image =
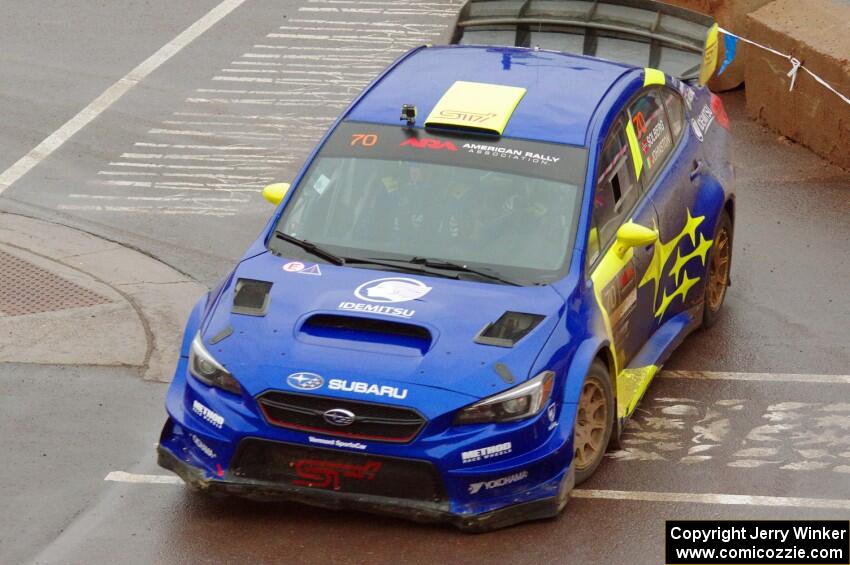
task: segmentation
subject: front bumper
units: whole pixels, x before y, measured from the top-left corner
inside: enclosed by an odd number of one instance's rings
[[[510,526],[521,522],[556,517],[564,507],[574,484],[574,470],[572,465],[563,473],[557,495],[508,506],[479,514],[458,514],[450,511],[448,503],[434,503],[387,497],[316,489],[288,484],[241,479],[229,473],[224,478],[216,479],[208,478],[202,470],[180,459],[161,445],[157,447],[159,465],[177,474],[193,489],[212,493],[231,494],[259,500],[289,500],[314,506],[332,509],[348,509],[393,516],[421,523],[450,523],[464,531],[475,533],[485,532]]]
[[[158,448],[160,465],[180,475],[190,487],[211,492],[231,493],[255,499],[286,499],[329,508],[348,508],[392,515],[420,522],[448,522],[468,531],[487,531],[530,520],[556,516],[564,506],[574,483],[572,467],[572,423],[575,419],[575,405],[563,405],[557,422],[546,415],[510,430],[495,431],[487,427],[467,433],[434,435],[403,446],[360,440],[342,442],[316,437],[312,434],[270,426],[243,400],[188,380],[185,373],[186,358],[181,358],[165,404],[169,417],[163,429]],[[253,441],[281,446],[284,453],[246,457],[246,447]],[[508,455],[489,456],[482,448],[507,446]],[[463,461],[462,456],[479,450],[479,460]],[[431,469],[434,481],[428,482],[421,463]],[[355,485],[346,484],[351,477]]]

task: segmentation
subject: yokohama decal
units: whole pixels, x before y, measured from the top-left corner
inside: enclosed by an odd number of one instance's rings
[[[359,465],[331,462],[319,460],[300,459],[295,462],[295,472],[299,478],[293,481],[293,484],[310,487],[340,490],[343,478],[358,480],[374,481],[383,463],[374,461]]]

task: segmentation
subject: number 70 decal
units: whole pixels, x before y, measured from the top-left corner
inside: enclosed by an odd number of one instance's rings
[[[375,146],[378,140],[378,136],[374,134],[353,134],[350,142],[350,146],[355,146],[359,145],[365,147],[370,147]]]

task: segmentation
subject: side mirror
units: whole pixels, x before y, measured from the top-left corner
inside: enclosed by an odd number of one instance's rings
[[[651,229],[630,221],[621,226],[618,230],[616,236],[619,255],[623,256],[628,249],[635,247],[647,246],[656,242],[659,237],[657,230]]]
[[[276,206],[283,200],[291,185],[288,183],[274,183],[265,187],[262,192],[264,198],[270,203]]]

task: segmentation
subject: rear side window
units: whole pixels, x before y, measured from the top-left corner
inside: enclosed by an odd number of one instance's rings
[[[615,122],[605,142],[599,161],[599,169],[593,203],[592,223],[587,256],[589,265],[594,262],[601,251],[614,237],[618,228],[636,203],[640,195],[625,129],[625,120],[621,118]]]
[[[683,102],[680,96],[672,90],[664,89],[662,95],[667,112],[667,116],[670,123],[670,127],[673,139],[677,140],[682,130],[684,123],[684,115]]]
[[[659,90],[653,89],[646,92],[637,98],[629,107],[629,116],[632,122],[643,162],[643,172],[641,173],[645,180],[645,187],[649,185],[665,162],[668,155],[673,151],[673,138]]]

